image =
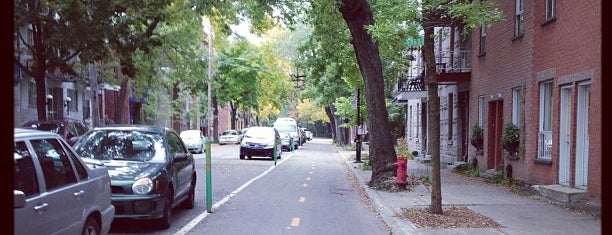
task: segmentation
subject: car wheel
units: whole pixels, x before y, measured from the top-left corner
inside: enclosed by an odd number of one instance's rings
[[[90,217],[89,217],[85,223],[83,229],[81,233],[81,235],[97,235],[101,234],[101,230],[100,226],[96,220],[94,218]]]
[[[160,229],[167,229],[169,228],[171,224],[172,206],[172,195],[171,197],[172,192],[171,189],[168,189],[164,205],[163,214],[161,218],[157,219],[157,223]]]
[[[181,207],[184,209],[193,209],[195,205],[195,188],[196,182],[195,177],[193,180],[192,178],[192,183],[189,191],[188,196],[181,204]]]
[[[246,158],[245,157],[244,155],[240,155],[240,159],[242,160]]]

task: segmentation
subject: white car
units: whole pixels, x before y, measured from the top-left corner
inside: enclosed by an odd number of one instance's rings
[[[229,130],[225,130],[219,137],[219,143],[220,145],[229,144],[239,144],[240,142],[240,135],[238,131],[233,129],[227,129]]]
[[[115,208],[111,202],[111,181],[107,168],[100,162],[85,162],[62,137],[52,132],[27,129],[14,128],[14,234],[108,234],[115,214]]]
[[[183,141],[190,152],[195,153],[203,153],[205,150],[205,138],[203,132],[200,130],[185,130],[181,132],[180,133],[180,137]]]

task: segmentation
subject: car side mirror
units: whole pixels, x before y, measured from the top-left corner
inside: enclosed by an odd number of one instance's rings
[[[174,161],[184,161],[188,159],[188,154],[186,153],[176,153],[174,157]]]
[[[25,193],[19,190],[14,190],[14,208],[20,208],[25,207],[26,202],[26,198]]]

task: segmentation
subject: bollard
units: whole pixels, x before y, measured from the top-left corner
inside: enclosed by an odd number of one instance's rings
[[[207,211],[212,214],[212,191],[211,166],[211,142],[208,138],[205,143],[206,145],[206,193]]]

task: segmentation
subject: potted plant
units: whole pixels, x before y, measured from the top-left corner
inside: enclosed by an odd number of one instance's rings
[[[502,138],[502,147],[512,156],[517,156],[520,141],[519,136],[519,128],[512,123],[506,123],[504,126]]]
[[[470,142],[477,150],[477,154],[482,154],[484,140],[483,137],[483,131],[481,127],[478,125],[476,124],[472,126],[471,133],[471,137]]]

